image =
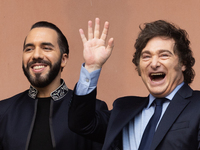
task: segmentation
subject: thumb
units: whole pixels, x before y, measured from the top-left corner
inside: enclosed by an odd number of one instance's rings
[[[110,51],[110,54],[112,52],[114,45],[114,39],[112,38],[110,38],[108,42],[108,45],[106,49]]]

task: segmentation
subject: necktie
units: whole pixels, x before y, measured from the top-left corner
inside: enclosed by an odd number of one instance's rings
[[[143,134],[141,142],[138,150],[150,150],[150,147],[152,142],[156,127],[161,115],[162,111],[162,106],[163,102],[167,99],[163,98],[156,98],[154,101],[155,105],[156,103],[155,111],[148,124],[147,125]]]

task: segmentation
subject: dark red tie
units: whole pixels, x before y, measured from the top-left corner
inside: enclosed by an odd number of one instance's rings
[[[165,98],[156,98],[154,101],[155,105],[156,103],[155,111],[153,115],[147,125],[143,134],[141,142],[138,150],[150,150],[150,147],[152,142],[156,127],[161,115],[162,111],[162,105],[165,100],[167,99]]]

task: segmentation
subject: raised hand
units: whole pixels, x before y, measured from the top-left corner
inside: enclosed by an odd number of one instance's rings
[[[85,62],[85,68],[90,72],[101,68],[102,66],[110,56],[113,48],[114,46],[114,39],[112,38],[109,39],[107,47],[105,47],[106,43],[106,39],[108,34],[109,24],[109,22],[105,22],[103,31],[102,32],[101,36],[99,39],[100,33],[99,29],[100,27],[100,19],[96,17],[95,22],[94,35],[93,32],[92,25],[92,21],[89,21],[88,24],[88,39],[86,39],[85,35],[82,29],[79,30],[81,38],[82,38],[83,46],[84,46],[83,55]]]

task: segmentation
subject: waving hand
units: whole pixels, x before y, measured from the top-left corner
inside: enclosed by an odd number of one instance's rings
[[[85,68],[90,72],[101,68],[106,61],[110,56],[113,48],[114,46],[114,39],[112,38],[109,39],[107,47],[106,44],[106,40],[108,33],[109,26],[109,22],[105,22],[103,31],[102,32],[101,37],[100,34],[100,30],[99,32],[100,24],[100,19],[98,18],[95,19],[95,23],[94,34],[93,32],[92,25],[92,21],[89,21],[88,24],[88,39],[86,39],[86,37],[82,29],[79,30],[80,35],[83,43],[84,48],[83,52],[83,56],[85,61]]]

